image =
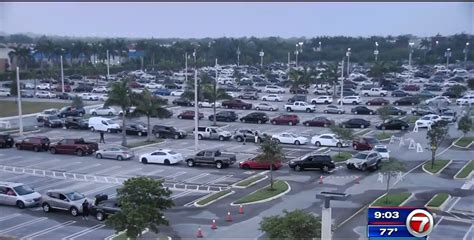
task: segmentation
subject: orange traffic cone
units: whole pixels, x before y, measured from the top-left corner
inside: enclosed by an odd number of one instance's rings
[[[244,214],[244,210],[242,205],[240,205],[239,208],[239,214]]]
[[[323,184],[323,176],[320,176],[319,183],[319,184]]]
[[[215,219],[213,219],[212,222],[211,229],[217,229],[217,227]]]
[[[232,218],[229,210],[226,218],[227,223],[228,222],[232,222]]]
[[[356,176],[355,182],[356,184],[360,184],[360,177],[358,176]]]
[[[199,225],[196,237],[199,238],[203,238],[203,234],[200,226]]]

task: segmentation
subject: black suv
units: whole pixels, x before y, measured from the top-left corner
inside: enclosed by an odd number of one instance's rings
[[[0,148],[2,148],[9,147],[9,148],[13,147],[14,143],[14,141],[13,137],[12,137],[8,134],[0,134]]]
[[[216,121],[232,122],[237,120],[238,119],[238,115],[233,111],[221,111],[216,113]],[[214,119],[214,115],[211,115],[207,118],[211,121],[215,120]]]
[[[306,95],[295,95],[290,98],[288,100],[289,103],[292,103],[296,101],[301,101],[306,102],[307,98]]]
[[[92,92],[93,88],[93,87],[89,85],[82,84],[73,89],[73,92]]]
[[[61,108],[59,111],[58,116],[64,118],[71,116],[77,117],[78,116],[82,117],[81,116],[85,115],[85,109],[83,108],[78,108],[70,106],[68,106]]]
[[[92,205],[91,210],[91,215],[95,216],[98,221],[104,221],[108,216],[116,213],[121,211],[120,206],[118,203],[116,198],[108,199],[107,195],[100,194],[95,196],[95,203]]]
[[[418,97],[414,96],[406,96],[408,97],[404,97],[393,102],[393,104],[398,106],[399,105],[416,105],[420,103],[420,99]]]
[[[88,120],[80,117],[68,117],[65,121],[64,125],[67,129],[71,128],[76,129],[89,129]]]
[[[319,169],[324,172],[328,172],[333,169],[335,168],[335,164],[332,160],[330,155],[309,155],[303,157],[299,159],[293,160],[289,162],[289,167],[296,171],[301,171],[305,169]]]
[[[154,125],[152,130],[152,134],[155,135],[156,138],[171,138],[178,139],[185,138],[186,136],[186,132],[177,129],[171,126],[155,125]]]
[[[45,127],[54,128],[58,128],[63,127],[63,122],[59,117],[54,115],[49,115],[51,116],[45,116],[43,119],[43,126]]]
[[[183,98],[179,98],[174,100],[171,102],[175,105],[182,106],[193,106],[193,103],[190,101],[186,99]]]
[[[252,123],[256,123],[263,124],[270,120],[267,114],[262,112],[252,112],[243,117],[240,118],[240,121],[244,123],[248,122]]]

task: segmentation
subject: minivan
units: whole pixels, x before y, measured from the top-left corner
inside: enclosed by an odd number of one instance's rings
[[[105,131],[110,133],[114,132],[118,132],[122,130],[121,129],[120,125],[115,122],[111,119],[102,117],[91,117],[89,120],[88,125],[90,130],[93,131]]]
[[[41,194],[35,191],[30,187],[21,183],[5,182],[0,182],[0,204],[16,206],[21,209],[27,207],[34,206],[40,203],[42,198],[41,199]]]

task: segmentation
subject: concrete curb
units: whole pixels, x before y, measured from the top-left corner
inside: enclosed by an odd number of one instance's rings
[[[466,180],[471,178],[471,175],[473,175],[474,171],[471,171],[465,178],[461,178],[457,177],[464,169],[465,168],[469,165],[471,161],[474,161],[472,160],[468,161],[467,162],[454,176],[453,179],[458,180]]]
[[[282,181],[288,186],[288,189],[285,191],[279,194],[269,198],[257,201],[245,203],[241,203],[237,204],[233,202],[229,205],[233,206],[248,205],[249,205],[261,203],[268,202],[278,198],[286,194],[291,191],[291,187],[288,183],[287,181],[279,180]],[[252,194],[258,191],[263,188],[261,188],[249,194],[248,195]],[[268,186],[262,187],[265,188],[271,185],[266,185]]]
[[[206,195],[205,196],[200,198],[195,201],[193,205],[196,207],[205,207],[219,200],[231,195],[235,193],[235,191],[232,191],[222,196],[207,203],[203,205],[200,205],[196,203],[198,202],[213,195],[217,193],[213,193]]]
[[[429,163],[427,164],[431,163],[428,161],[422,165],[422,170],[427,173],[431,175],[437,175],[441,172],[448,166],[452,163],[453,160],[449,160],[449,162],[442,168],[435,173],[431,173],[431,172],[425,169],[425,164]]]
[[[442,210],[450,199],[452,198],[450,194],[448,194],[448,198],[438,207],[429,207],[428,204],[432,200],[439,194],[437,194],[433,196],[424,206],[424,207],[437,210]]]
[[[242,180],[231,185],[231,188],[244,189],[252,186],[268,178],[268,176],[266,176],[258,180],[253,182],[250,184],[246,186],[238,186],[238,184],[252,178],[255,178],[256,176],[260,176],[265,174],[269,172],[268,170],[263,172],[262,172],[249,177]]]
[[[376,207],[377,206],[373,205],[375,202],[387,195],[385,192],[384,194],[375,199],[373,202],[368,205],[368,207],[372,207],[372,206]],[[414,194],[413,193],[409,193],[411,194],[407,197],[407,199],[403,201],[403,202],[398,205],[399,206],[404,206],[402,205],[406,204],[407,201],[411,199]]]
[[[456,144],[459,140],[463,138],[463,137],[464,136],[460,137],[454,141],[453,142],[451,145],[451,146],[456,147],[462,149],[469,149],[474,143],[474,141],[471,141],[471,143],[464,147],[462,146],[456,145]]]
[[[145,145],[134,147],[129,149],[133,150],[137,150],[147,147],[158,145],[163,143],[166,141],[162,141],[157,143],[152,143]]]

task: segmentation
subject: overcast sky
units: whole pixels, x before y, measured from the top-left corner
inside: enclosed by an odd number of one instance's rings
[[[474,3],[326,3],[8,3],[0,2],[0,31],[8,33],[30,33],[75,36],[126,37],[153,37],[157,38],[174,37],[184,38],[193,37],[235,37],[250,36],[263,37],[270,36],[293,37],[310,37],[326,35],[331,36],[338,35],[357,36],[413,34],[420,36],[432,36],[438,33],[448,35],[463,32],[473,34],[474,10]]]

